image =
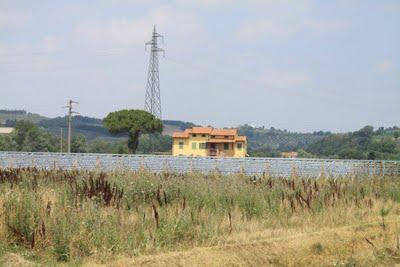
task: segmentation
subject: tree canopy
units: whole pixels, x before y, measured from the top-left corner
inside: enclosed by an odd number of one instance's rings
[[[43,131],[38,126],[33,123],[29,121],[18,121],[15,125],[15,130],[12,134],[4,136],[0,136],[0,150],[21,151],[36,151],[53,152],[57,150],[58,141],[55,137],[50,134]]]
[[[390,134],[393,129],[385,129],[381,127],[375,131],[372,126],[366,126],[359,130],[351,133],[341,134],[334,134],[327,136],[320,140],[306,147],[306,151],[315,155],[318,157],[327,157],[349,159],[389,159],[396,160],[400,159],[400,144],[394,135]]]
[[[122,110],[109,113],[104,120],[104,125],[110,133],[115,134],[127,133],[129,137],[128,138],[128,147],[132,153],[136,153],[138,147],[138,143],[140,135],[142,134],[161,133],[163,129],[162,121],[158,119],[152,114],[142,110],[126,110]]]

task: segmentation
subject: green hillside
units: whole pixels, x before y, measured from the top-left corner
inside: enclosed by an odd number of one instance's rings
[[[286,130],[280,130],[272,127],[268,129],[264,127],[254,127],[247,125],[239,126],[239,134],[247,136],[248,140],[248,151],[250,155],[266,157],[280,157],[281,152],[290,151],[297,151],[331,134],[332,133],[322,131],[311,133],[306,133],[290,132]]]
[[[72,123],[73,129],[75,134],[84,135],[89,141],[96,138],[109,139],[118,139],[125,138],[125,135],[112,135],[104,128],[103,124],[103,120],[95,118],[82,116],[74,116]],[[60,134],[60,128],[67,128],[68,122],[67,116],[62,117],[57,117],[57,118],[42,120],[37,124],[48,131],[56,134]],[[163,120],[164,128],[163,135],[172,135],[172,132],[177,131],[181,131],[194,125],[195,124],[186,122],[173,120]]]
[[[113,139],[118,139],[118,137],[112,135],[104,128],[102,119],[93,118],[89,117],[81,116],[74,116],[72,121],[72,125],[74,134],[81,135],[85,136],[87,140],[91,140],[96,138]],[[44,129],[55,134],[60,134],[60,129],[63,128],[65,132],[68,126],[68,116],[60,117],[49,119],[43,120],[38,123],[39,126]],[[124,137],[123,135],[119,137]]]
[[[316,142],[309,145],[305,148],[308,152],[319,157],[323,157],[349,159],[370,159],[372,160],[377,159],[400,160],[400,128],[396,127],[384,128],[380,128],[376,130],[371,126],[367,126],[357,131],[349,133],[334,134],[327,136]]]
[[[291,132],[274,128],[254,127],[248,125],[238,126],[239,134],[248,136],[248,155],[256,157],[280,157],[282,152],[297,151],[300,157],[311,157],[357,159],[391,159],[400,160],[400,129],[396,127],[385,128],[381,127],[375,130],[371,126],[367,126],[355,132],[343,133],[318,132],[308,133]],[[74,116],[73,121],[74,152],[115,153],[127,153],[127,135],[112,135],[104,128],[102,119],[80,116]],[[56,151],[61,127],[64,131],[64,140],[67,135],[67,117],[48,118],[35,114],[19,111],[0,110],[0,122],[9,126],[14,126],[17,121],[26,120],[33,122],[37,128],[33,132],[44,140],[48,140],[45,146],[31,139],[29,145],[22,143],[18,147],[29,147],[33,152],[37,148],[45,147],[49,151]],[[163,135],[158,134],[150,135],[142,135],[139,140],[138,153],[170,153],[172,142],[171,134],[175,131],[181,131],[196,124],[174,120],[163,120],[164,128]],[[10,149],[10,142],[3,138],[0,142],[0,151],[2,145],[4,150]]]
[[[44,119],[46,119],[46,117],[40,116],[42,115],[27,112],[24,110],[0,110],[0,124],[12,124],[14,121],[19,120],[25,120],[30,121],[34,123],[38,123]]]

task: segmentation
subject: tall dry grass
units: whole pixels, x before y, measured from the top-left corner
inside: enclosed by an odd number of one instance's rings
[[[302,229],[306,231],[314,231],[328,227],[334,227],[364,222],[379,222],[383,228],[388,217],[399,215],[400,189],[399,177],[370,177],[316,178],[302,179],[298,177],[284,178],[274,178],[264,177],[257,179],[240,175],[223,176],[218,174],[204,175],[196,173],[181,175],[168,173],[156,174],[145,172],[102,172],[26,169],[0,169],[0,256],[13,251],[40,262],[79,262],[88,258],[106,262],[119,254],[128,257],[139,255],[199,246],[207,246],[227,243],[239,240],[245,241],[256,237],[256,233],[282,229]]]

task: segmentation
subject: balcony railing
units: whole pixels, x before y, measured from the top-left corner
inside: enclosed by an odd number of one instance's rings
[[[218,155],[217,149],[214,149],[210,148],[209,151],[209,156],[217,156],[217,153]]]

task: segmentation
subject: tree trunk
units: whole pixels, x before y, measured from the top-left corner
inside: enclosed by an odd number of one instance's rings
[[[129,134],[128,143],[128,147],[130,151],[132,154],[136,154],[137,146],[138,148],[139,138],[139,132],[137,131],[133,132],[130,132]]]

